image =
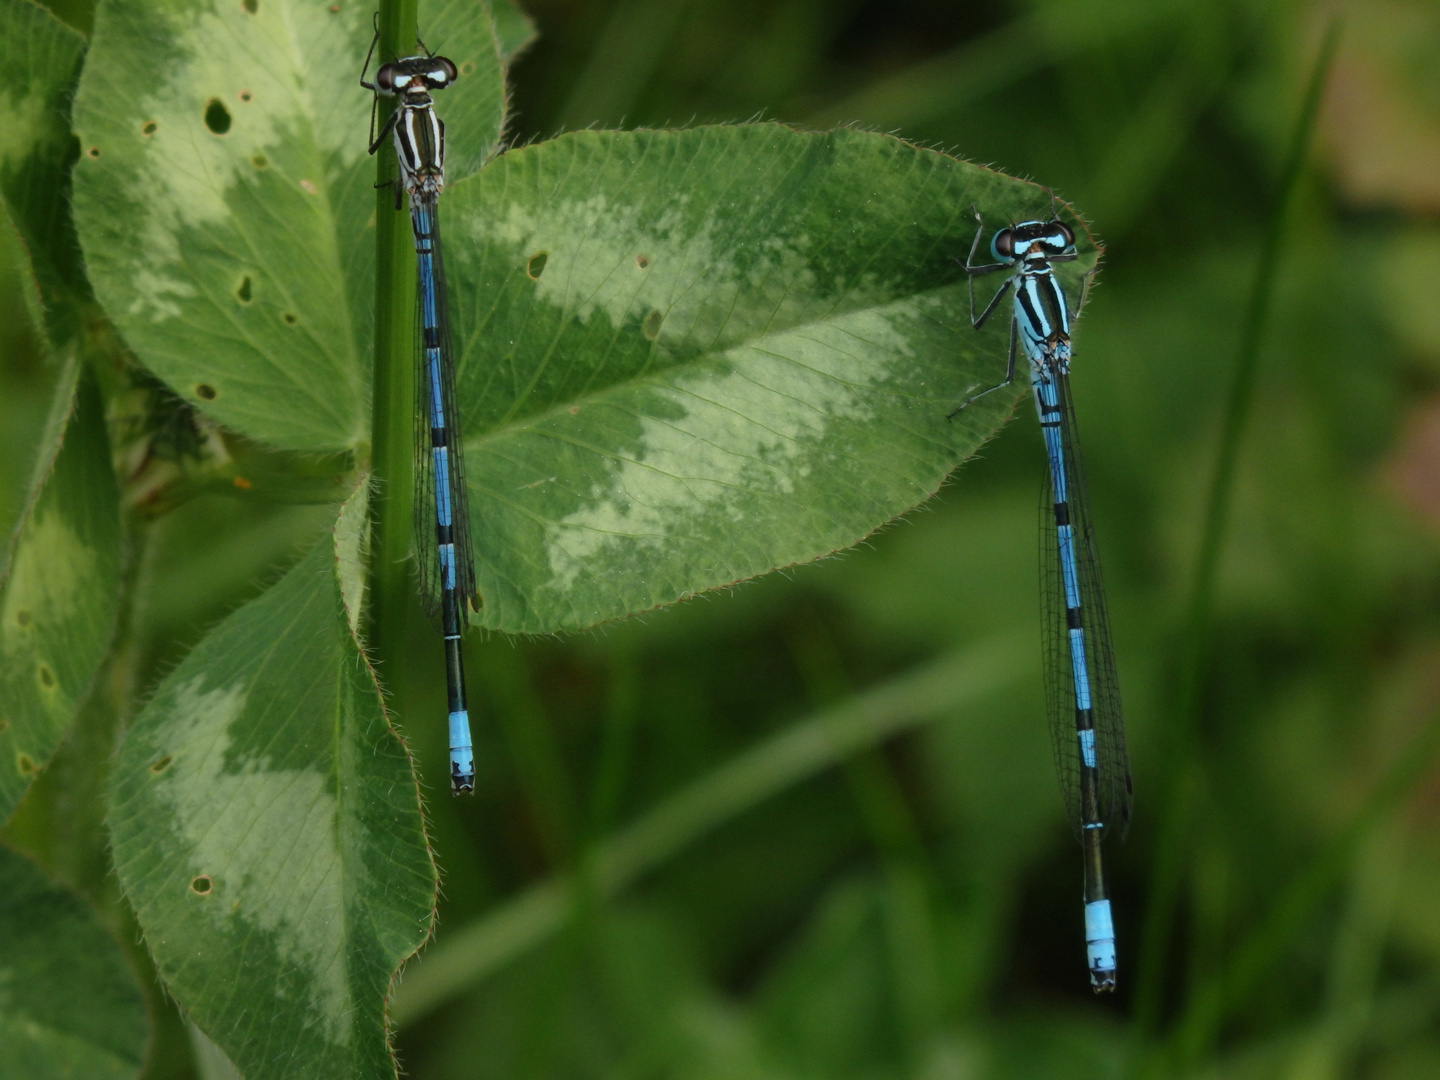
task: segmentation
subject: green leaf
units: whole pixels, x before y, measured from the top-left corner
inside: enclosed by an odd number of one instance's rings
[[[136,1076],[143,1060],[148,1028],[142,995],[119,948],[85,904],[68,891],[52,885],[30,861],[0,846],[0,1019],[0,1076],[40,1080],[80,1077],[90,1080],[118,1080]]]
[[[437,880],[422,828],[418,790],[408,753],[385,715],[378,687],[347,620],[340,581],[355,556],[351,525],[364,512],[353,507],[342,514],[342,525],[265,594],[228,617],[175,669],[128,733],[117,760],[111,788],[110,828],[118,874],[166,984],[199,1028],[225,1052],[247,1078],[394,1077],[383,1009],[396,968],[423,942],[431,922]]]
[[[348,622],[352,633],[358,636],[361,616],[365,603],[365,565],[368,553],[369,481],[362,481],[362,486],[342,506],[334,528],[336,563],[336,571]]]
[[[86,289],[71,217],[68,212],[69,168],[75,152],[68,122],[71,101],[85,39],[30,0],[0,0],[0,69],[6,72],[0,98],[0,194],[28,250],[33,274],[47,305]],[[66,309],[52,306],[52,315],[63,318]]]
[[[533,20],[512,0],[491,0],[490,8],[502,57],[508,63],[531,44],[538,35]]]
[[[38,439],[44,419],[34,405],[46,399],[62,373],[58,365],[49,365],[42,384],[29,389],[7,378],[5,400],[0,403],[0,482],[0,536],[9,537],[13,532],[26,503],[34,458],[44,450]],[[18,303],[0,294],[0,349],[6,356],[6,367],[13,369],[14,362],[28,353],[38,355],[45,351],[44,307],[23,240],[4,201],[0,198],[0,291],[10,286]]]
[[[60,381],[32,487],[31,500],[13,539],[5,575],[0,581],[0,820],[9,815],[39,769],[50,759],[72,722],[110,639],[118,596],[120,536],[118,492],[111,467],[103,407],[91,379],[78,379],[78,364],[71,361]]]
[[[479,621],[497,630],[538,633],[582,628],[844,549],[934,494],[946,476],[996,428],[1021,391],[994,394],[950,421],[955,405],[1004,376],[1010,319],[1003,309],[978,333],[970,325],[963,259],[976,232],[971,203],[983,207],[987,228],[1051,212],[1046,190],[893,138],[848,130],[818,135],[767,124],[623,133],[580,132],[510,153],[447,192],[443,209],[478,575],[485,602]],[[1074,224],[1082,258],[1066,267],[1068,281],[1095,264],[1096,248],[1073,215],[1059,207]],[[1001,282],[987,277],[979,291],[983,303]]]
[[[374,163],[366,152],[371,101],[357,80],[372,36],[370,8],[280,0],[214,5],[187,0],[114,0],[97,8],[94,41],[80,84],[74,116],[82,152],[75,171],[75,215],[96,294],[140,360],[182,396],[235,430],[285,449],[330,450],[357,446],[367,439],[373,261]],[[498,141],[503,112],[502,75],[490,18],[481,5],[451,0],[425,22],[427,39],[455,60],[463,75],[444,100],[456,119],[447,141],[457,176],[479,165]]]
[[[0,268],[0,280],[14,280],[19,291],[26,318],[26,331],[33,333],[37,342],[44,340],[44,305],[23,238],[4,201],[0,199],[0,229],[6,234],[0,241],[0,259],[4,260]]]
[[[446,145],[445,169],[447,184],[475,172],[497,152],[505,124],[505,94],[502,43],[496,36],[496,25],[484,0],[421,0],[419,14],[419,32],[424,43],[455,62],[460,78],[436,100],[436,109],[445,123]],[[374,250],[373,235],[367,232],[367,255]]]

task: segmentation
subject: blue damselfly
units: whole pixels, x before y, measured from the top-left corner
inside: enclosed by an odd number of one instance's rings
[[[1114,990],[1116,966],[1115,938],[1101,845],[1112,831],[1122,836],[1129,825],[1132,790],[1108,621],[1069,381],[1071,311],[1052,265],[1077,259],[1073,231],[1053,213],[1048,221],[1028,220],[996,231],[990,246],[993,263],[973,264],[985,225],[976,209],[977,232],[964,268],[969,276],[971,322],[979,330],[1007,294],[1014,292],[1007,370],[1004,380],[966,400],[951,416],[985,395],[1014,382],[1017,334],[1025,355],[1048,460],[1048,480],[1042,500],[1042,612],[1046,698],[1054,752],[1068,814],[1083,849],[1085,931],[1091,983],[1096,992]],[[975,313],[974,278],[1006,270],[1011,274],[979,315]],[[1090,280],[1086,274],[1080,291],[1081,304]]]
[[[448,701],[451,792],[473,791],[474,767],[461,649],[466,607],[476,611],[479,605],[470,539],[468,506],[447,309],[447,295],[438,222],[438,198],[444,187],[444,126],[433,107],[431,92],[448,87],[458,76],[450,59],[427,53],[381,64],[372,83],[364,79],[370,58],[368,54],[360,84],[377,95],[398,96],[399,102],[376,136],[372,128],[371,155],[392,135],[400,171],[394,195],[398,211],[402,192],[408,194],[417,265],[415,473],[416,477],[415,546],[426,613],[439,618],[444,640]]]

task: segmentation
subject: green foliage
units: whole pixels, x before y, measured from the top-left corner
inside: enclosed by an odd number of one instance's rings
[[[378,687],[347,620],[347,603],[357,600],[356,540],[366,512],[363,488],[342,513],[334,542],[321,542],[272,588],[217,626],[169,677],[131,728],[114,771],[110,822],[117,870],[166,984],[247,1076],[381,1076],[392,1071],[382,1006],[394,970],[426,937],[433,907],[435,874],[420,824],[418,792],[407,752],[386,719]]]
[[[34,3],[14,2],[0,6],[0,61],[9,74],[0,104],[5,120],[4,150],[0,154],[0,187],[6,211],[21,236],[30,262],[30,270],[53,320],[58,320],[74,331],[75,303],[86,287],[72,220],[67,211],[68,172],[73,156],[73,139],[66,119],[85,42],[79,35]]]
[[[240,3],[213,14],[200,4],[108,3],[98,10],[96,33],[76,98],[75,126],[83,149],[75,173],[75,213],[95,291],[131,349],[180,395],[233,429],[282,449],[317,450],[349,449],[366,440],[373,273],[374,164],[367,152],[365,95],[356,82],[370,37],[370,16],[355,5],[338,8],[276,0],[250,9]],[[499,139],[503,94],[497,45],[480,10],[457,3],[439,6],[433,28],[463,73],[454,90],[447,150],[455,176],[477,168]]]
[[[1000,399],[950,423],[951,404],[1002,373],[1007,323],[967,334],[964,276],[952,257],[975,235],[970,205],[986,205],[997,222],[1049,209],[1045,192],[899,140],[854,131],[810,136],[774,124],[670,132],[580,133],[512,152],[446,194],[445,212],[452,241],[448,263],[460,346],[457,381],[465,417],[484,625],[515,633],[584,628],[850,546],[887,520],[922,502],[994,426],[1010,402]],[[1094,263],[1093,246],[1076,272]]]
[[[971,205],[984,204],[997,222],[1050,208],[1045,191],[889,137],[853,132],[814,136],[776,125],[580,135],[512,152],[477,174],[503,129],[502,60],[529,40],[524,17],[452,2],[424,13],[462,77],[446,99],[450,276],[486,625],[512,631],[576,630],[847,547],[926,498],[1002,417],[1003,399],[948,423],[950,404],[994,377],[1005,328],[960,335],[963,274],[951,257],[972,233]],[[358,9],[254,2],[219,11],[116,1],[101,5],[75,99],[74,211],[90,286],[135,358],[170,390],[126,391],[108,367],[106,391],[134,415],[116,432],[130,506],[161,515],[205,472],[278,498],[304,491],[308,475],[253,460],[242,438],[278,451],[365,453],[375,215],[371,165],[354,76],[369,29]],[[279,580],[203,635],[130,723],[108,787],[115,871],[169,994],[247,1075],[385,1075],[393,1071],[383,1007],[394,972],[426,936],[436,883],[410,760],[390,723],[360,643],[368,499],[363,482],[333,530]],[[6,677],[40,679],[48,711],[20,706],[5,735],[18,746],[9,805],[52,754],[109,639],[119,572],[114,490],[92,390],[72,437],[22,529],[5,595],[6,635],[25,634],[35,661],[11,663]],[[27,135],[32,170],[63,174],[54,124]],[[56,44],[38,63],[52,77],[79,55],[58,25],[36,16]],[[9,202],[25,221],[38,215],[25,177]],[[68,79],[28,91],[54,114]],[[385,497],[375,511],[387,528],[402,503]],[[68,409],[74,377],[59,387],[56,415]],[[135,630],[129,596],[122,646]],[[1095,262],[1088,239],[1077,275]]]
[[[534,22],[511,0],[495,0],[491,7],[496,37],[502,57],[508,62],[513,59],[534,41],[536,34]]]
[[[9,818],[0,855],[2,1055],[53,1049],[0,1072],[177,1079],[396,1075],[426,1077],[1104,1077],[1434,1074],[1440,830],[1422,798],[1435,758],[1436,617],[1435,344],[1426,281],[1434,200],[1433,11],[1368,0],[1347,32],[1317,128],[1329,185],[1298,166],[1290,215],[1272,211],[1321,27],[1304,4],[1038,0],[1010,9],[920,0],[890,7],[825,0],[607,0],[420,4],[418,30],[462,75],[438,100],[450,156],[442,213],[482,607],[466,646],[479,777],[475,800],[433,799],[445,759],[439,643],[415,610],[407,562],[411,276],[408,223],[366,150],[370,100],[356,80],[372,34],[369,8],[279,0],[56,3],[64,22],[27,0],[1,0],[0,486],[12,535],[0,602],[0,795]],[[972,332],[964,271],[976,203],[989,228],[1050,209],[1048,190],[926,147],[934,144],[1042,181],[1091,214],[1107,243],[1106,269],[1076,330],[1075,377],[1137,775],[1137,828],[1114,858],[1122,980],[1117,1002],[1089,999],[1079,943],[1078,866],[1055,795],[1034,667],[1034,491],[1042,461],[1029,408],[996,437],[1019,392],[944,418],[1005,368],[1006,318]],[[1234,465],[1226,518],[1206,508],[1227,415]],[[1254,378],[1252,419],[1225,405],[1241,333]],[[379,27],[408,48],[415,5],[385,5]],[[1099,253],[1068,201],[1056,202],[1081,239],[1070,288]],[[1202,532],[1214,578],[1192,596]],[[1242,313],[1271,288],[1269,321]],[[960,484],[944,479],[990,438]],[[435,925],[435,944],[396,976]]]
[[[0,939],[5,943],[0,955],[0,1075],[31,1078],[84,1077],[94,1080],[119,1080],[134,1076],[142,1061],[145,1041],[144,1004],[120,949],[101,927],[93,912],[66,890],[53,885],[26,859],[0,846]]]
[[[16,531],[0,588],[0,697],[0,812],[7,817],[68,732],[113,634],[119,587],[120,527],[115,480],[110,465],[102,405],[92,380],[72,361],[61,378],[45,435],[29,504]]]

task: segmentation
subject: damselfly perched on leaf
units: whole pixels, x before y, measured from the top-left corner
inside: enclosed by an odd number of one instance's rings
[[[373,84],[364,78],[375,46],[373,42],[361,76],[361,85],[377,95],[398,96],[398,105],[374,137],[368,150],[373,155],[392,134],[400,173],[395,192],[397,211],[402,191],[408,195],[417,264],[417,304],[415,460],[416,476],[415,545],[426,612],[439,618],[444,640],[448,700],[451,792],[474,791],[474,765],[460,641],[465,621],[464,607],[479,608],[470,539],[468,506],[447,309],[446,288],[438,221],[438,198],[444,187],[444,125],[434,110],[431,92],[448,87],[457,77],[457,67],[447,58],[428,53],[394,60],[379,66]]]
[[[996,231],[989,248],[995,263],[973,264],[985,225],[976,209],[977,232],[964,268],[969,276],[972,325],[979,330],[1008,293],[1014,292],[1007,371],[1004,380],[964,401],[950,417],[985,395],[1014,382],[1017,335],[1030,367],[1030,380],[1047,453],[1048,479],[1042,503],[1042,610],[1046,696],[1054,750],[1067,810],[1084,852],[1084,903],[1087,958],[1093,988],[1098,992],[1114,990],[1116,970],[1115,936],[1101,847],[1111,831],[1123,836],[1130,821],[1132,787],[1107,615],[1070,386],[1070,309],[1052,265],[1077,259],[1073,231],[1053,213],[1048,221],[1028,220]],[[980,314],[975,313],[974,278],[1004,270],[1011,274]],[[1081,303],[1090,280],[1087,273],[1081,289]]]

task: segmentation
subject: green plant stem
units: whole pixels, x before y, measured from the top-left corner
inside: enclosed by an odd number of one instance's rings
[[[895,735],[974,702],[1020,678],[1024,645],[1007,637],[964,649],[791,726],[675,795],[594,849],[584,884],[599,898],[611,897],[709,831],[801,781]],[[577,907],[575,882],[558,876],[525,891],[492,913],[453,934],[410,967],[393,1003],[392,1016],[400,1027],[415,1021],[565,928]]]
[[[408,213],[396,207],[394,148],[388,140],[378,153],[376,203],[376,240],[375,349],[372,388],[371,470],[373,479],[367,642],[389,696],[389,707],[403,712],[406,615],[410,599],[407,574],[414,502],[412,461],[413,423],[414,256]],[[404,44],[415,39],[417,0],[383,0],[380,9],[376,62],[400,55]],[[394,98],[382,98],[377,124],[394,109]]]
[[[1163,971],[1187,856],[1192,803],[1197,778],[1194,761],[1202,689],[1210,666],[1214,595],[1220,555],[1227,529],[1241,440],[1253,408],[1264,330],[1269,317],[1290,210],[1299,189],[1318,109],[1339,38],[1340,22],[1333,18],[1321,43],[1283,161],[1276,203],[1272,213],[1241,330],[1239,355],[1223,415],[1223,426],[1202,531],[1186,626],[1180,686],[1172,722],[1161,759],[1163,772],[1157,790],[1166,793],[1140,943],[1134,1033],[1138,1045],[1145,1043],[1158,1025]]]

